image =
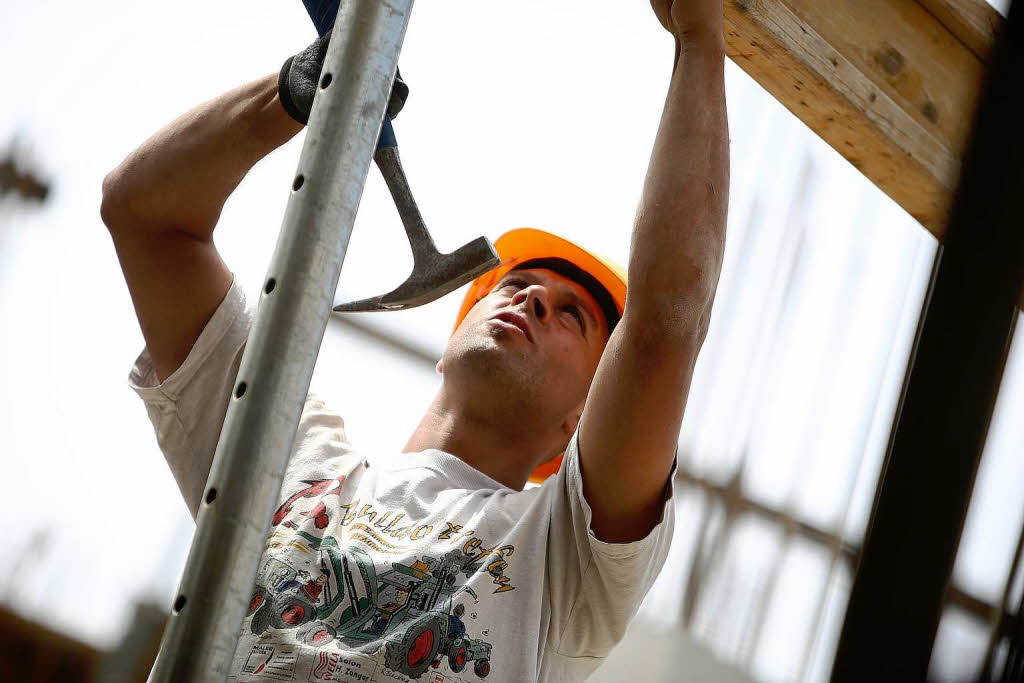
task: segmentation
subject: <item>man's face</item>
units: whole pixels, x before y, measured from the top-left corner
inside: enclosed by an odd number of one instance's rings
[[[510,270],[469,312],[449,341],[441,366],[445,375],[468,372],[490,387],[496,400],[506,402],[511,413],[528,410],[560,421],[581,408],[608,337],[607,323],[596,300],[582,285],[558,273],[545,269]],[[469,381],[473,391],[482,391],[481,382]]]

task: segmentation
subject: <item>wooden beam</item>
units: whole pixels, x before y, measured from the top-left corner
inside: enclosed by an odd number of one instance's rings
[[[985,66],[976,52],[987,54],[983,31],[963,33],[979,43],[972,49],[930,11],[914,0],[724,0],[727,48],[734,61],[940,240],[943,236]],[[934,6],[945,5],[952,24],[957,17],[963,26],[981,26],[969,10],[974,0],[921,0]]]
[[[1003,16],[984,0],[918,0],[924,7],[977,56],[984,62],[988,63],[993,43],[1004,21]]]

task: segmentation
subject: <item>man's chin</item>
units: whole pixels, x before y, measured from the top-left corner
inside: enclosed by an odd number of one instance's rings
[[[530,356],[525,346],[515,343],[502,334],[495,335],[487,334],[463,338],[450,345],[445,355],[446,374],[451,369],[457,366],[471,369],[471,372],[487,375],[509,374],[521,377],[533,376],[529,361]]]
[[[522,349],[531,344],[522,331],[507,323],[496,321],[487,321],[477,329],[455,341],[457,346],[462,348],[500,351],[506,351],[512,348]]]

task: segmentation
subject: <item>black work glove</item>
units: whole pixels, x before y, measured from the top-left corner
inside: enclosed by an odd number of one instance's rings
[[[301,52],[291,57],[283,64],[279,78],[279,98],[284,108],[291,117],[304,125],[308,123],[311,108],[330,40],[332,29]],[[389,118],[394,119],[402,109],[408,96],[409,89],[398,71],[391,92],[386,112]]]

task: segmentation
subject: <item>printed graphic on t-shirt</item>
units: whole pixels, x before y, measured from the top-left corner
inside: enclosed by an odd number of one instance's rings
[[[288,681],[293,679],[294,669],[298,654],[298,647],[276,644],[257,644],[251,650],[242,668],[242,673],[253,674],[261,674],[266,678]]]
[[[507,572],[513,545],[489,546],[472,531],[447,520],[443,529],[358,501],[341,502],[340,495],[346,477],[303,481],[306,487],[291,494],[276,512],[263,561],[254,586],[244,627],[256,636],[287,631],[303,646],[261,642],[253,645],[239,673],[291,681],[297,656],[313,656],[308,681],[361,681],[418,679],[427,674],[426,681],[461,681],[466,674],[482,680],[490,674],[493,644],[488,640],[489,625],[476,624],[481,598],[466,580],[485,571],[493,588],[484,598],[490,600],[515,589]]]

